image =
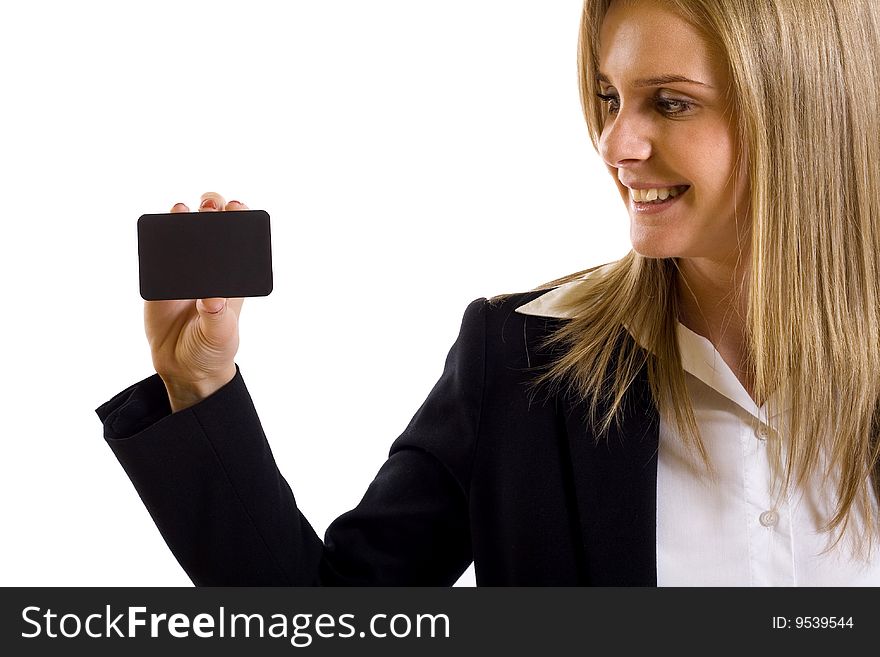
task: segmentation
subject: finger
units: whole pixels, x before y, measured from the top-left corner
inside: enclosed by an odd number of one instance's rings
[[[219,319],[219,315],[227,308],[227,298],[204,298],[202,299],[198,299],[196,307],[200,314],[206,314],[215,319]]]
[[[171,207],[170,213],[185,213],[190,211],[188,207],[184,203],[180,202]]]
[[[224,198],[219,193],[213,192],[206,192],[200,196],[200,202],[199,211],[219,211],[223,209],[226,204]]]
[[[240,316],[240,315],[244,300],[244,298],[228,298],[228,307],[232,309],[235,312],[236,316]]]
[[[225,210],[229,211],[240,210],[248,210],[247,205],[242,202],[235,200],[231,200],[225,205]]]

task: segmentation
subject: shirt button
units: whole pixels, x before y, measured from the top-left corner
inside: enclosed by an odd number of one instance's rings
[[[779,519],[779,516],[776,510],[769,510],[760,514],[759,518],[760,524],[766,527],[771,527],[776,525]]]
[[[761,424],[756,431],[756,435],[759,440],[766,440],[769,435],[769,429],[765,424]]]

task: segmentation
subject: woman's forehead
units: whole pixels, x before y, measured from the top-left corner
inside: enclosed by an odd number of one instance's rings
[[[668,9],[667,4],[654,0],[629,0],[612,3],[601,25],[599,44],[599,72],[620,85],[670,74],[674,74],[702,82],[708,86],[721,87],[726,68],[718,55],[713,52],[703,35],[689,23]]]

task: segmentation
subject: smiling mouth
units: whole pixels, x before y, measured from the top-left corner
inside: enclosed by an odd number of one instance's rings
[[[647,189],[629,189],[629,194],[630,198],[634,203],[641,204],[659,204],[670,198],[674,198],[683,194],[691,187],[688,185],[679,185],[671,187]]]
[[[667,194],[665,198],[653,198],[650,200],[635,200],[635,196],[634,192],[638,192],[638,196],[642,198],[647,197],[653,197],[653,194],[647,194],[655,190],[631,190],[630,196],[632,211],[640,215],[650,215],[662,213],[681,199],[684,194],[690,189],[690,186],[680,186],[675,188],[668,188],[676,190],[674,194]]]

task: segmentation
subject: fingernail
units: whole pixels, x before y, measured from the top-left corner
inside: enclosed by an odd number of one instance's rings
[[[232,200],[228,203],[233,204],[237,204],[242,206],[246,205],[242,202],[237,200]]]
[[[203,200],[200,205],[200,209],[208,209],[208,208],[216,210],[217,208],[216,201],[210,197]]]

